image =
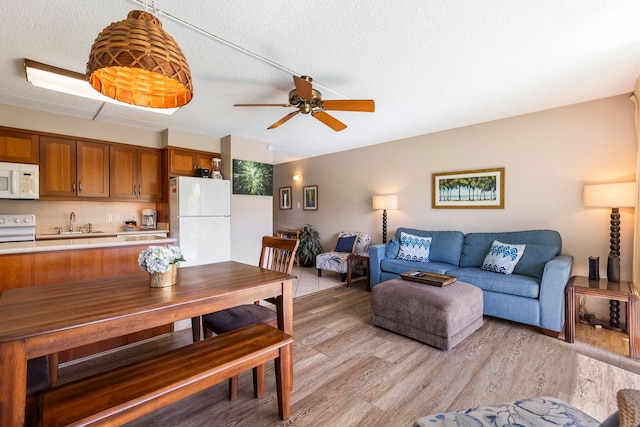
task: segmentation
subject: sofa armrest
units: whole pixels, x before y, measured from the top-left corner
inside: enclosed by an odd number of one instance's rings
[[[385,255],[385,245],[383,244],[369,246],[369,259],[370,287],[371,289],[381,281],[381,271],[380,262],[384,259]]]
[[[545,329],[561,332],[564,322],[565,288],[571,276],[573,261],[573,257],[568,255],[559,255],[547,262],[545,266],[541,282],[539,299],[540,309],[540,326]]]

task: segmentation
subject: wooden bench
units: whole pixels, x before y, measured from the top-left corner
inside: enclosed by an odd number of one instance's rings
[[[283,371],[280,361],[281,353],[290,350],[286,347],[293,342],[293,337],[276,328],[261,323],[252,325],[175,349],[152,358],[121,367],[49,389],[44,393],[43,426],[84,425],[97,425],[101,424],[120,425],[170,404],[245,371],[275,359],[279,413],[282,420],[289,417],[291,379],[282,378],[289,375]]]

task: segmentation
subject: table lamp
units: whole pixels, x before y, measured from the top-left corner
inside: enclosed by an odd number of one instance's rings
[[[636,186],[635,182],[629,182],[625,183],[600,184],[592,185],[585,185],[583,202],[585,207],[606,207],[612,209],[610,217],[610,251],[607,264],[607,277],[609,281],[616,282],[620,282],[620,217],[619,208],[624,207],[635,207],[636,197]]]
[[[379,196],[373,196],[373,210],[383,210],[382,240],[382,244],[387,242],[387,210],[393,210],[397,209],[398,205],[397,199],[397,195],[383,195]]]

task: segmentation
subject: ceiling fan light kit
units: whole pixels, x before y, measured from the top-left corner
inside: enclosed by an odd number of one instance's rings
[[[365,112],[375,112],[375,104],[373,100],[330,100],[322,101],[322,93],[312,87],[312,78],[308,76],[293,76],[295,88],[289,92],[289,104],[234,104],[234,106],[239,107],[270,106],[289,107],[295,107],[299,109],[287,115],[267,128],[268,129],[275,129],[298,114],[309,114],[335,131],[341,131],[348,126],[324,111],[327,110]]]
[[[86,75],[92,88],[104,95],[122,102],[152,108],[172,108],[184,106],[191,101],[193,94],[192,80],[189,66],[183,53],[173,38],[163,30],[161,21],[149,12],[138,10],[132,10],[125,20],[113,23],[104,29],[97,37],[92,47],[87,65]]]

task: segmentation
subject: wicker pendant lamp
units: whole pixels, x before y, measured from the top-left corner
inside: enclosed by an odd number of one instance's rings
[[[158,18],[146,11],[134,10],[128,13],[127,19],[113,23],[104,29],[97,37],[91,49],[86,75],[92,87],[104,95],[125,103],[154,108],[172,108],[184,106],[192,100],[193,90],[190,69],[183,52],[172,37],[162,29],[162,24]]]

